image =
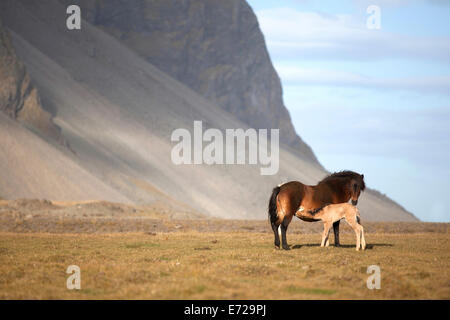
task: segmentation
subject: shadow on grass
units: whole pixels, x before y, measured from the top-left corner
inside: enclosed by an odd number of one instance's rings
[[[375,247],[392,247],[393,245],[394,244],[382,243],[371,243],[373,244],[368,244],[366,245],[366,249],[370,250],[374,248]],[[309,244],[305,244],[299,245],[299,244],[291,246],[291,249],[299,249],[302,247],[320,247],[320,244],[318,243],[311,243]],[[337,248],[355,248],[356,244],[342,244]],[[334,245],[329,245],[332,247],[334,247]]]

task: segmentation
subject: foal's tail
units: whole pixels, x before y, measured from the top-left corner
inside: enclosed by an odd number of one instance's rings
[[[274,188],[271,195],[268,207],[268,211],[269,219],[272,224],[276,222],[278,218],[277,215],[277,196],[280,191],[280,186],[278,186]]]

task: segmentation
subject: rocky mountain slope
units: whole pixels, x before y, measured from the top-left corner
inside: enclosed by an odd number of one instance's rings
[[[168,4],[166,0],[142,0],[120,1],[84,0],[80,1],[60,0],[66,5],[77,3],[83,8],[83,14],[87,21],[112,35],[152,64],[189,87],[223,109],[233,114],[241,121],[254,128],[281,128],[281,142],[289,146],[303,158],[317,164],[317,160],[311,149],[296,133],[287,110],[283,103],[280,80],[272,64],[256,17],[249,5],[243,0],[224,1],[220,0],[199,0],[179,1],[172,5]]]
[[[8,32],[0,19],[0,111],[12,118],[21,122],[29,127],[57,140],[60,140],[60,129],[53,123],[51,115],[42,108],[38,92],[32,83],[24,65],[17,57]]]
[[[95,199],[142,204],[157,202],[170,205],[180,210],[190,210],[217,217],[259,219],[266,219],[268,198],[273,187],[283,181],[298,180],[313,185],[327,174],[313,159],[285,145],[280,148],[280,169],[277,175],[260,176],[260,165],[176,165],[170,159],[173,144],[170,138],[173,131],[178,128],[192,129],[194,120],[202,120],[205,128],[249,128],[249,123],[210,100],[151,64],[147,58],[98,27],[83,19],[82,30],[68,30],[65,23],[66,7],[56,0],[42,2],[21,0],[5,0],[0,3],[0,17],[8,28],[18,57],[23,61],[40,95],[44,109],[52,112],[54,123],[60,127],[62,135],[70,145],[71,150],[55,144],[46,136],[38,135],[6,117],[0,123],[0,127],[6,136],[14,128],[17,132],[8,136],[15,145],[0,152],[2,179],[0,186],[0,197],[7,199],[18,197],[45,197],[54,200],[69,200],[75,196],[72,188],[77,187],[77,199]],[[360,207],[366,220],[416,220],[413,216],[395,203],[366,192],[361,198]],[[27,189],[21,189],[21,183],[29,185]],[[23,159],[20,166],[16,164],[17,159]],[[25,161],[28,156],[34,161]]]

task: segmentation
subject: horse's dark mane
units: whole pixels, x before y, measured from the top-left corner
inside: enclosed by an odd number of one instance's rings
[[[318,184],[325,183],[333,179],[338,178],[352,178],[356,179],[360,183],[360,187],[363,192],[365,188],[365,185],[363,177],[363,176],[355,172],[347,170],[343,170],[345,171],[336,172],[331,174],[327,176],[318,183]]]

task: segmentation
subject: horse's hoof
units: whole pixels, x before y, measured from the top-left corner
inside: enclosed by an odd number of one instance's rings
[[[340,245],[341,244],[337,243],[333,246],[338,247],[340,247]]]
[[[283,249],[286,250],[290,250],[292,249],[288,246],[283,246]]]

